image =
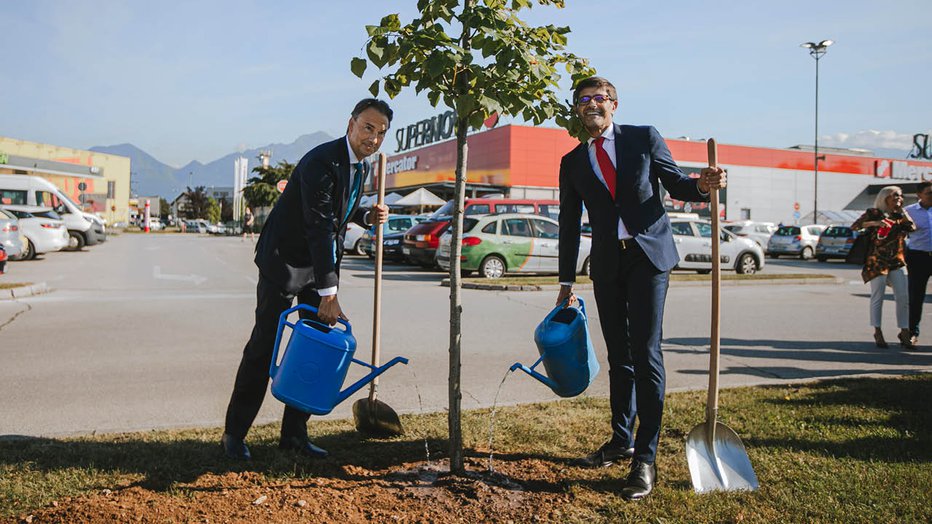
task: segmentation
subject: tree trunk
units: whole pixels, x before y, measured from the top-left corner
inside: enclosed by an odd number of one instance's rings
[[[449,359],[449,398],[448,425],[450,444],[450,472],[459,475],[465,474],[463,444],[461,422],[461,351],[462,329],[461,318],[462,314],[461,293],[461,248],[468,148],[467,144],[468,116],[457,111],[456,131],[457,149],[457,163],[455,176],[454,209],[451,225],[452,234],[450,248],[450,336]],[[470,46],[468,25],[464,23],[461,32],[460,44],[467,53]],[[468,76],[464,70],[457,80],[466,92],[468,90]],[[464,0],[464,21],[471,8],[472,0]]]

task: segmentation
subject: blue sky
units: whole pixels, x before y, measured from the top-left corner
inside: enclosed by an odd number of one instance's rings
[[[206,0],[143,2],[123,0],[4,1],[0,49],[0,135],[77,148],[131,142],[176,168],[191,160],[210,161],[235,150],[278,142],[289,143],[302,134],[321,130],[335,136],[343,134],[350,109],[375,77],[372,66],[362,81],[349,72],[349,59],[361,55],[366,38],[365,27],[391,12],[400,12],[404,23],[416,14],[416,1]],[[616,121],[655,125],[666,137],[716,137],[720,142],[773,147],[813,143],[815,62],[798,44],[832,38],[836,42],[820,62],[820,145],[910,149],[912,134],[932,130],[932,66],[932,4],[929,0],[717,1],[568,0],[564,10],[536,8],[524,14],[529,23],[570,25],[568,51],[590,58],[599,73],[616,83],[622,101]],[[425,98],[404,93],[392,102],[398,126],[438,114]],[[393,152],[394,138],[384,148]]]

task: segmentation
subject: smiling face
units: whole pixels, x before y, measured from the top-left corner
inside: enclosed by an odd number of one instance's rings
[[[608,100],[609,97],[614,98],[605,86],[600,86],[596,87],[590,87],[581,89],[577,94],[577,101],[584,100],[588,98],[588,102],[584,104],[576,103],[576,111],[584,126],[592,137],[599,137],[608,127],[612,125],[613,115],[618,106],[618,101],[614,99]],[[595,98],[600,95],[606,99],[601,104]]]
[[[925,208],[929,208],[932,207],[932,186],[927,186],[922,190],[917,193],[920,205]]]
[[[351,148],[358,159],[363,159],[378,151],[389,128],[389,118],[374,108],[370,107],[358,114],[355,118],[351,117],[348,126],[347,135]]]

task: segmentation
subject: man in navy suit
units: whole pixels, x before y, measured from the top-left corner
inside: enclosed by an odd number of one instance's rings
[[[257,244],[255,262],[259,269],[254,329],[243,353],[226,416],[225,432],[221,440],[223,451],[230,458],[245,460],[252,458],[244,440],[260,408],[267,389],[271,359],[280,315],[291,306],[294,300],[317,307],[318,314],[301,314],[332,326],[340,318],[346,319],[337,298],[343,239],[349,220],[365,226],[387,221],[388,206],[374,206],[369,210],[359,208],[365,178],[371,169],[365,158],[377,152],[389,128],[393,113],[385,101],[370,98],[360,101],[352,111],[345,137],[315,147],[301,159],[290,176],[287,186],[269,215]],[[282,421],[279,447],[315,458],[325,457],[327,452],[308,441],[306,424],[309,415],[286,405]]]
[[[663,313],[670,272],[679,259],[659,188],[661,183],[673,198],[684,201],[709,201],[709,191],[725,187],[725,173],[719,168],[702,170],[698,179],[689,178],[677,167],[661,135],[652,127],[613,124],[613,115],[619,104],[615,87],[603,77],[590,77],[578,83],[573,94],[575,109],[590,137],[562,158],[559,175],[560,197],[560,235],[559,252],[560,290],[557,302],[576,303],[572,289],[579,246],[581,212],[584,203],[592,230],[591,273],[600,322],[608,351],[612,438],[598,450],[580,461],[585,467],[607,466],[618,460],[634,457],[622,496],[629,500],[641,499],[651,492],[658,476],[655,461],[663,408],[665,375],[661,347]],[[636,437],[633,430],[636,416],[639,421]]]

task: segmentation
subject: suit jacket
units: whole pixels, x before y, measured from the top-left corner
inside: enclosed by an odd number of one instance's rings
[[[698,189],[698,179],[689,178],[679,169],[663,139],[653,126],[635,126],[614,124],[616,161],[616,193],[613,201],[607,188],[598,178],[590,162],[587,143],[583,142],[562,158],[559,172],[560,210],[559,278],[561,282],[574,282],[579,245],[580,225],[583,202],[588,211],[592,234],[592,248],[590,258],[591,278],[595,281],[617,274],[619,261],[618,238],[618,218],[622,219],[627,229],[655,267],[662,272],[672,269],[679,261],[669,221],[663,206],[659,184],[663,185],[673,198],[685,201],[708,201],[708,195],[703,196]]]
[[[365,210],[359,208],[360,193],[351,209],[347,209],[350,192],[350,162],[346,136],[322,144],[308,152],[299,162],[290,176],[287,186],[272,210],[262,230],[256,250],[255,262],[263,276],[275,283],[290,294],[296,294],[309,285],[319,289],[337,286],[339,264],[341,259],[346,217],[364,226]],[[363,177],[369,172],[368,165],[364,163]]]

